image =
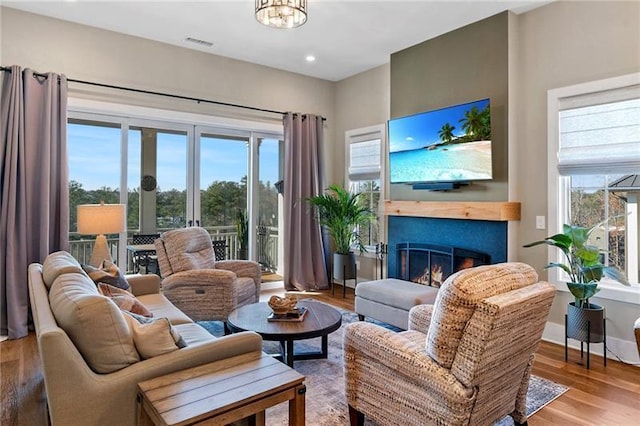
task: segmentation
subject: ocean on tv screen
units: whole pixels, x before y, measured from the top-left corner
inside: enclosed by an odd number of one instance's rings
[[[492,178],[491,167],[491,141],[479,141],[462,144],[439,147],[431,150],[422,148],[413,150],[390,153],[390,182],[395,183],[420,182],[488,180]]]

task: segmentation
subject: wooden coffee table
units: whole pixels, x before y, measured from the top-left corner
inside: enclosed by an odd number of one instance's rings
[[[259,303],[247,305],[235,310],[228,316],[227,325],[232,332],[253,331],[261,335],[264,340],[280,342],[280,347],[282,359],[288,366],[293,367],[294,360],[299,360],[327,358],[328,350],[328,334],[336,330],[341,326],[342,316],[340,312],[332,307],[323,303],[309,299],[298,301],[298,307],[305,307],[309,310],[302,322],[269,322],[266,317],[272,312],[267,303]],[[321,337],[321,351],[294,353],[294,341],[307,339]]]

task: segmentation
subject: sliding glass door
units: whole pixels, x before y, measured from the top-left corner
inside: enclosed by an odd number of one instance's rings
[[[245,130],[225,129],[152,120],[142,120],[94,114],[70,113],[68,134],[71,180],[71,240],[84,240],[76,232],[75,215],[77,203],[127,203],[127,233],[119,236],[110,236],[112,255],[122,267],[131,270],[131,260],[125,248],[135,234],[156,234],[172,229],[190,226],[201,226],[207,229],[227,259],[246,258],[259,261],[265,269],[277,271],[281,261],[278,233],[281,228],[279,208],[282,202],[275,185],[282,177],[281,169],[283,153],[281,135],[258,133]],[[84,236],[85,244],[74,244],[78,260],[87,260],[91,253],[92,239]]]
[[[217,131],[210,129],[198,129],[196,147],[199,161],[197,165],[198,173],[197,179],[199,190],[196,195],[196,223],[208,230],[214,241],[220,241],[224,249],[224,258],[249,259],[248,209],[247,211],[249,165],[248,161],[250,138],[247,134]],[[218,254],[218,258],[223,256]]]
[[[257,134],[258,152],[258,178],[256,195],[257,199],[255,215],[257,219],[256,260],[262,265],[263,269],[273,272],[278,272],[278,266],[282,264],[282,247],[277,243],[283,239],[278,237],[281,233],[282,225],[281,221],[283,173],[284,149],[284,142],[277,138]]]
[[[121,202],[121,142],[122,128],[121,123],[116,123],[91,119],[68,119],[67,135],[69,170],[69,226],[70,252],[75,258],[84,263],[88,263],[92,253],[95,236],[87,236],[77,233],[77,206],[83,204],[116,204]],[[118,257],[119,235],[106,235],[109,248],[114,259]]]
[[[129,162],[128,177],[130,222],[137,217],[139,221],[138,226],[132,228],[142,234],[154,234],[187,226],[189,218],[188,195],[190,190],[188,176],[189,163],[188,157],[191,129],[170,128],[162,125],[150,127],[148,122],[146,126],[131,125],[129,129]],[[134,194],[138,196],[138,200],[130,198]],[[130,161],[133,156],[137,161]]]
[[[283,143],[280,136],[246,131],[197,127],[196,131],[197,185],[199,190],[196,194],[196,222],[207,229],[213,238],[225,246],[226,258],[251,259],[259,262],[265,270],[276,271],[281,264],[281,249],[278,245],[278,237],[281,227],[279,209],[281,202],[276,186],[282,175],[283,153]]]

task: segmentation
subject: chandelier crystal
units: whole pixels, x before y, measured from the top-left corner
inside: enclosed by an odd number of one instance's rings
[[[294,28],[303,25],[307,19],[307,0],[256,0],[255,5],[255,15],[257,20],[264,25],[276,28]]]

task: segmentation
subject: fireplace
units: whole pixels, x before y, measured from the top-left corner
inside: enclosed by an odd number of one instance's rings
[[[460,270],[490,263],[490,256],[481,252],[461,248],[431,244],[417,243],[407,243],[396,244],[397,256],[397,277],[401,279],[435,287],[440,287],[447,277]]]

